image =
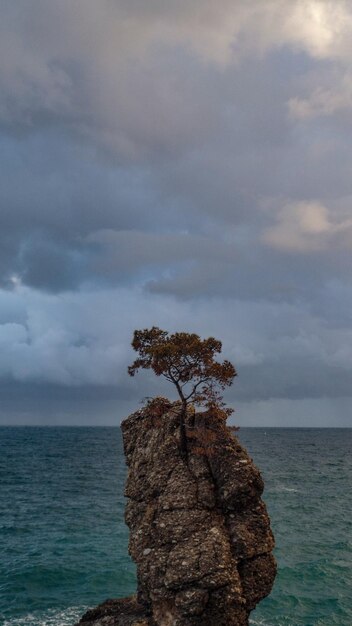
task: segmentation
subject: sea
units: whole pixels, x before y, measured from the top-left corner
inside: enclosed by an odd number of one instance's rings
[[[124,523],[124,483],[126,474],[120,427],[1,427],[0,433],[0,626],[73,626],[86,609],[112,597],[122,597],[133,593],[136,585],[135,567],[128,555],[128,531]],[[275,537],[278,573],[272,593],[251,613],[250,624],[259,626],[352,626],[352,429],[325,429],[241,428],[238,435],[261,471],[265,482],[264,499],[268,508]]]

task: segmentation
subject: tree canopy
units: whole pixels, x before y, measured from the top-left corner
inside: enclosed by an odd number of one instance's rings
[[[232,414],[232,409],[226,407],[221,393],[228,386],[232,385],[234,377],[238,374],[231,362],[227,360],[218,363],[214,357],[222,351],[222,342],[212,337],[203,340],[195,333],[178,332],[171,334],[155,326],[150,329],[138,330],[134,331],[132,346],[139,355],[128,369],[128,373],[132,376],[140,369],[152,369],[157,376],[163,376],[175,386],[185,411],[190,403],[210,409],[221,409],[225,416]]]

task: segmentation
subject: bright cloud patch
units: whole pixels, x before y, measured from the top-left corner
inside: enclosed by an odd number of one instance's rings
[[[323,205],[317,202],[300,202],[286,205],[277,213],[277,223],[272,227],[265,230],[263,234],[263,241],[269,245],[282,250],[297,252],[317,252],[323,250],[330,245],[339,244],[344,241],[349,244],[352,231],[352,219],[346,219],[339,222],[337,217]]]

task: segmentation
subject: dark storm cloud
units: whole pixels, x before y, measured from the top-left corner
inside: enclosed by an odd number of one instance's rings
[[[352,229],[350,163],[352,158],[351,113],[352,107],[350,30],[352,15],[348,3],[315,1],[242,2],[203,0],[192,2],[117,2],[20,0],[14,4],[6,0],[1,6],[0,35],[0,373],[5,385],[19,385],[19,393],[33,408],[41,393],[54,421],[65,421],[62,416],[73,404],[79,421],[89,388],[96,390],[97,411],[106,392],[105,416],[117,401],[114,384],[126,409],[137,388],[126,379],[125,368],[131,356],[128,342],[134,328],[152,324],[219,336],[241,373],[229,400],[266,402],[265,415],[274,401],[301,402],[350,397],[351,381]],[[160,387],[147,377],[137,389],[144,396]],[[62,390],[69,390],[69,404],[62,403]],[[25,410],[18,406],[18,421]]]

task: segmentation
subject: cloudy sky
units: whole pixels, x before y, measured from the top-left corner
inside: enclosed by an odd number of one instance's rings
[[[352,426],[352,4],[346,0],[117,0],[1,0],[0,13],[0,417],[2,424],[116,424],[147,395],[173,392],[146,372],[130,380],[125,368],[133,358],[130,343],[133,329],[156,325],[169,330],[186,330],[223,340],[224,355],[232,360],[240,374],[226,398],[236,409],[234,420],[241,425]]]

